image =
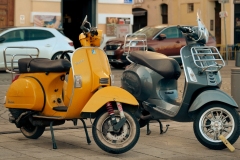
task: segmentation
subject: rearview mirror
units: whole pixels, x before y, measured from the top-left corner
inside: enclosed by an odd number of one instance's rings
[[[159,34],[157,38],[160,40],[162,40],[166,39],[166,35],[164,34]]]

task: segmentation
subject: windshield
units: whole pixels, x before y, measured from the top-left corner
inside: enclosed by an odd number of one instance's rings
[[[144,28],[137,30],[139,31],[134,32],[134,34],[145,34],[147,38],[152,38],[162,30],[166,27],[160,28],[148,27],[144,27]]]
[[[206,44],[208,42],[209,34],[209,33],[202,20],[201,13],[200,9],[199,11],[198,9],[197,15],[198,29],[198,35],[200,40],[204,40]]]

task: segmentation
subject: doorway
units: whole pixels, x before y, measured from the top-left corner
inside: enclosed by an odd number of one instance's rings
[[[14,0],[1,0],[0,3],[0,28],[11,26],[14,26]]]
[[[78,0],[62,0],[62,21],[63,19],[62,25],[64,30],[63,31],[65,35],[73,41],[75,49],[76,48],[81,47],[81,45],[79,41],[79,34],[82,32],[80,28],[81,24],[87,14],[88,18],[88,21],[93,25],[91,26],[96,26],[96,0],[86,0],[82,1]]]
[[[217,0],[215,3],[215,32],[216,44],[221,44],[221,18],[219,16],[219,12],[221,12],[221,5]]]
[[[134,17],[134,22],[132,30],[134,32],[146,26],[147,26],[147,10],[140,8],[134,8],[133,10],[132,8],[132,13]]]
[[[234,15],[234,44],[240,44],[240,4],[235,4],[234,9],[235,14]]]

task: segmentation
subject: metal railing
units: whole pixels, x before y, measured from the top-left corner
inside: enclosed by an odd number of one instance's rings
[[[236,59],[236,55],[238,51],[238,48],[236,47],[240,46],[240,44],[231,45],[227,45],[228,57],[226,54],[227,54],[226,51],[226,45],[218,44],[216,46],[218,49],[220,53],[224,60],[227,60],[227,56],[228,58],[228,60],[235,60]]]

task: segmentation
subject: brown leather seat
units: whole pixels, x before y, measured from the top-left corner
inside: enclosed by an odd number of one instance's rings
[[[68,72],[71,66],[71,63],[67,60],[64,59],[52,60],[45,58],[24,58],[18,60],[19,72],[22,73],[26,73],[43,72]]]

